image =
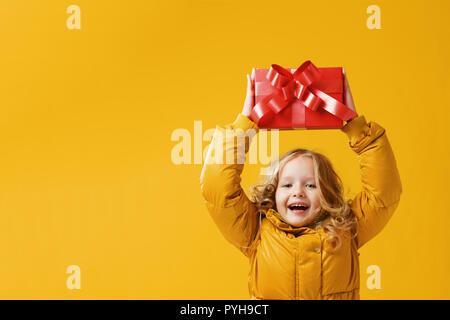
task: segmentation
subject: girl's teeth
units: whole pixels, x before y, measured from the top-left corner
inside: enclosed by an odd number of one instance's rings
[[[299,206],[296,205],[292,206],[288,209],[295,210],[305,210],[309,207],[303,206]]]

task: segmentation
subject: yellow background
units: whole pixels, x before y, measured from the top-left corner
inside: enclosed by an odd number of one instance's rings
[[[361,249],[361,299],[450,299],[450,281],[449,138],[449,22],[450,2],[444,0],[410,1],[364,0],[346,1],[244,1],[206,0],[202,1],[10,0],[0,4],[0,234],[0,299],[247,299],[248,260],[222,237],[206,210],[199,186],[200,164],[175,165],[171,159],[171,150],[177,143],[169,139],[176,128],[188,129],[194,139],[193,120],[202,120],[203,131],[232,122],[241,110],[245,98],[246,76],[253,67],[268,68],[273,62],[293,69],[309,58],[319,67],[345,66],[358,112],[385,127],[396,155],[404,189],[399,209],[382,233]],[[353,196],[360,188],[357,157],[349,148],[346,136],[338,130],[316,131],[289,131],[280,133],[280,153],[295,147],[313,148],[331,157],[348,190]],[[81,290],[69,290],[66,286],[66,267],[77,264],[81,269]],[[381,7],[381,30],[368,30],[366,9],[371,3]],[[73,3],[81,8],[81,30],[68,30],[66,8]],[[369,290],[366,286],[368,265],[378,265],[381,270],[381,290]],[[247,165],[243,175],[243,185],[246,190],[257,179],[260,165]]]

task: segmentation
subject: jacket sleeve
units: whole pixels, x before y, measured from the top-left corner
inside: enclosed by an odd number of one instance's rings
[[[200,178],[201,191],[205,200],[206,206],[214,221],[225,238],[247,256],[249,256],[249,248],[257,233],[259,226],[259,220],[256,207],[249,199],[241,187],[240,183],[246,155],[253,136],[259,131],[257,125],[240,113],[234,122],[223,127],[217,126],[207,154]]]
[[[364,116],[359,116],[344,126],[341,130],[347,134],[349,139],[349,145],[358,156],[361,175],[362,189],[351,202],[351,207],[357,218],[357,247],[359,248],[381,231],[393,214],[398,205],[402,191],[402,186],[394,155],[384,129],[378,124],[373,122],[367,123]]]

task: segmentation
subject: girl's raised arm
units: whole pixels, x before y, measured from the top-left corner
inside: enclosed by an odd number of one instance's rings
[[[258,131],[258,126],[245,115],[252,108],[254,87],[248,76],[247,95],[243,110],[233,123],[223,127],[217,126],[207,154],[200,178],[201,189],[207,208],[218,227],[226,239],[248,256],[250,247],[257,233],[259,226],[259,220],[256,207],[248,198],[240,185],[245,159],[245,155],[248,151],[252,138]]]
[[[384,129],[378,124],[373,122],[367,123],[364,116],[359,116],[344,126],[341,130],[349,136],[349,145],[358,156],[361,175],[362,187],[362,191],[356,195],[351,204],[351,207],[358,220],[357,227],[357,246],[360,247],[381,231],[391,217],[398,205],[402,191],[402,186],[394,155]]]
[[[367,123],[364,116],[358,116],[345,125],[341,130],[347,134],[349,140],[349,144],[352,149],[358,156],[362,185],[362,191],[356,195],[351,204],[351,208],[357,218],[357,247],[360,247],[381,231],[391,217],[398,205],[402,191],[402,186],[394,155],[384,129],[378,124],[373,122]],[[344,84],[346,105],[356,111],[353,99],[344,69],[344,74],[345,80]]]

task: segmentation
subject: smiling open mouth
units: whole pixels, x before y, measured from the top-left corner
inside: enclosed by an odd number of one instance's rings
[[[305,205],[292,205],[288,207],[288,209],[295,213],[301,213],[306,211],[309,207]]]

